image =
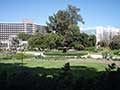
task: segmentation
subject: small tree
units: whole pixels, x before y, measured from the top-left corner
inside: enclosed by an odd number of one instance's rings
[[[19,39],[16,37],[11,37],[13,38],[9,41],[11,42],[10,47],[11,50],[17,52],[17,47],[19,47]]]
[[[18,38],[22,40],[23,41],[27,41],[32,35],[27,34],[23,32],[21,32],[18,34]]]
[[[113,37],[109,45],[110,48],[113,49],[120,49],[120,35],[117,35]]]
[[[102,40],[100,41],[96,44],[101,46],[99,47],[107,47],[108,46],[106,41],[104,40]]]

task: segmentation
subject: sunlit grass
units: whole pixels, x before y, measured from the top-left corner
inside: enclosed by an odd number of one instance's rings
[[[107,65],[97,62],[92,61],[90,62],[89,62],[85,60],[86,61],[81,60],[83,61],[79,60],[45,60],[33,59],[35,60],[28,59],[24,59],[23,64],[24,62],[24,66],[29,67],[36,67],[51,68],[59,68],[63,67],[66,62],[70,62],[70,66],[84,66],[90,68],[94,68],[98,71],[102,71],[106,69],[104,68],[108,66]],[[1,60],[0,62],[3,63],[14,63],[12,64],[17,63],[21,63],[21,60]]]

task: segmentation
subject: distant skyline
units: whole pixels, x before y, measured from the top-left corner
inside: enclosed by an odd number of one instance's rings
[[[73,5],[80,8],[81,9],[80,13],[83,18],[85,22],[84,28],[85,27],[90,27],[103,26],[107,26],[120,27],[120,20],[119,22],[120,16],[120,11],[119,13],[120,5],[120,0],[0,0],[0,12],[1,10],[0,17],[0,22],[20,22],[24,19],[29,19],[33,20],[33,22],[43,25],[46,25],[46,21],[48,21],[48,17],[52,15],[60,9],[66,9],[68,4]]]

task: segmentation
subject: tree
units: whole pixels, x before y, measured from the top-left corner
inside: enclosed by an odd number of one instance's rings
[[[29,48],[33,49],[34,48],[38,48],[40,50],[41,49],[45,49],[47,47],[45,43],[46,43],[45,40],[45,36],[44,35],[39,33],[40,34],[37,34],[29,38],[28,42],[29,46]]]
[[[104,40],[102,40],[98,42],[97,45],[100,45],[100,47],[107,47],[107,42]]]
[[[59,33],[63,35],[65,35],[66,31],[69,31],[70,28],[68,28],[72,25],[77,25],[78,21],[79,22],[85,23],[83,21],[83,19],[79,13],[77,13],[81,10],[80,9],[74,6],[70,5],[68,5],[68,9],[66,10],[60,10],[55,14],[52,15],[54,16],[49,16],[49,22],[47,22],[47,25],[50,31]]]
[[[71,47],[73,47],[73,43],[75,42],[79,42],[79,37],[80,33],[79,28],[77,25],[70,25],[69,28],[68,32],[67,30],[64,37],[64,43],[66,43],[66,46]]]
[[[17,47],[19,47],[19,39],[16,37],[11,37],[13,38],[9,41],[11,42],[10,46],[11,50],[15,50],[13,51],[17,52]]]
[[[110,48],[113,49],[120,49],[120,35],[117,35],[113,37],[109,45]]]
[[[63,41],[63,45],[65,48],[68,47],[72,47],[75,45],[72,45],[73,43],[78,41],[79,40],[80,30],[78,26],[77,27],[78,22],[84,23],[83,19],[79,13],[80,9],[81,8],[74,7],[76,6],[68,5],[68,8],[65,10],[60,10],[55,14],[52,15],[54,16],[49,16],[49,22],[47,22],[48,31],[51,32],[53,32],[63,36],[64,37]]]
[[[88,46],[91,46],[89,47],[94,46],[95,46],[96,42],[96,36],[94,35],[89,35],[88,40]]]
[[[38,50],[47,48],[50,49],[57,49],[57,48],[62,46],[62,43],[63,39],[62,35],[61,35],[54,33],[49,33],[45,35],[38,33],[40,34],[37,34],[33,36],[28,40],[29,46],[31,48],[37,48],[40,49]]]
[[[88,45],[88,41],[89,35],[85,33],[80,33],[79,40],[81,44],[85,47],[89,46]]]
[[[63,36],[59,34],[54,33],[50,33],[45,36],[46,38],[45,43],[46,41],[47,48],[52,49],[57,49],[58,47],[62,47]]]
[[[80,30],[78,26],[77,27],[78,22],[84,23],[83,19],[79,13],[80,9],[81,8],[74,7],[76,6],[68,5],[68,8],[65,10],[60,10],[56,13],[52,15],[54,16],[49,16],[49,22],[48,20],[47,25],[46,30],[49,33],[47,33],[43,35],[38,32],[34,33],[36,34],[34,35],[30,38],[28,43],[31,48],[39,48],[39,49],[41,48],[56,49],[60,47],[64,47],[64,49],[75,47],[74,42],[77,42],[77,44],[81,44],[76,46],[78,47],[79,46],[79,47],[83,46],[83,47],[87,45],[88,44],[85,44],[86,39],[88,38],[87,34],[83,35],[84,34],[80,34]]]
[[[21,32],[18,34],[18,38],[22,40],[22,41],[26,41],[32,36],[23,32]]]
[[[79,13],[80,9],[81,8],[74,7],[76,6],[68,5],[68,12],[70,16],[71,24],[77,24],[80,20],[80,22],[84,23],[83,19]]]

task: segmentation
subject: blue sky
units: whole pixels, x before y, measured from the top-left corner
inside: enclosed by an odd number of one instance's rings
[[[30,19],[39,24],[45,25],[47,20],[48,20],[48,16],[52,15],[60,9],[66,9],[68,4],[74,5],[80,8],[81,9],[80,13],[84,19],[85,23],[84,27],[88,27],[103,26],[108,26],[108,25],[116,27],[120,27],[120,0],[0,0],[0,22],[20,22],[24,19]]]

